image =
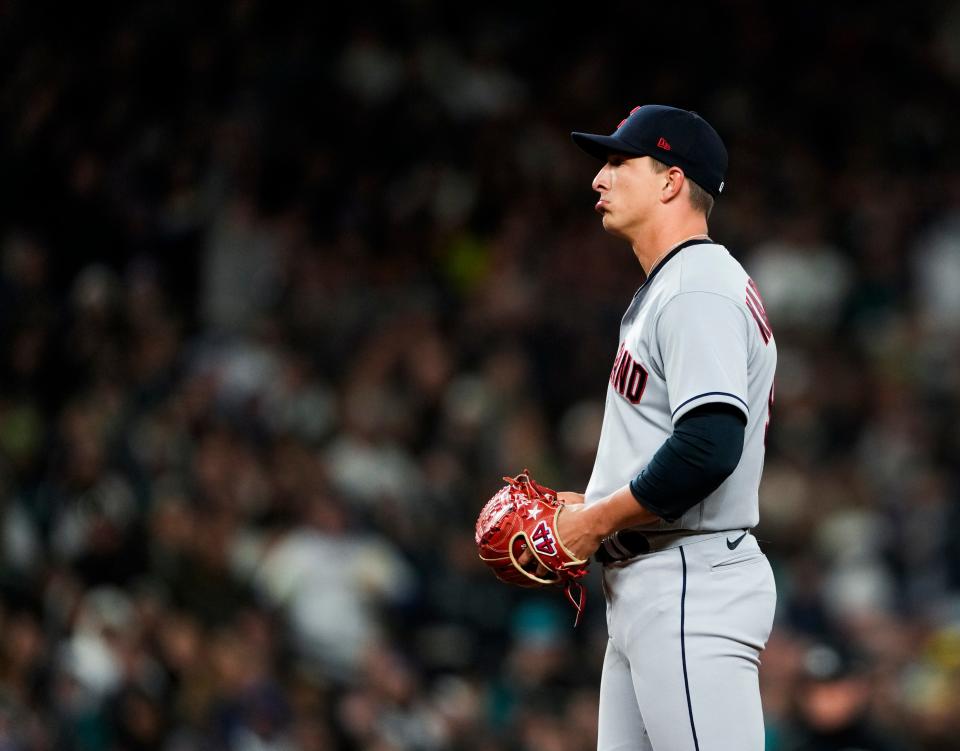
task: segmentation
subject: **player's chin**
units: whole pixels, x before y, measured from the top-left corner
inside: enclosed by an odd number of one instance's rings
[[[601,213],[601,220],[604,230],[610,234],[619,236],[620,233],[618,223],[608,210]]]

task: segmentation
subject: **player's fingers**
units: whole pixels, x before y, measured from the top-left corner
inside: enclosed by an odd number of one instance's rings
[[[574,505],[583,504],[585,500],[584,495],[580,493],[567,491],[563,492],[559,492],[557,496],[560,501],[566,505]]]
[[[525,549],[518,558],[518,562],[523,569],[538,576],[543,577],[548,574],[548,570],[541,564],[536,559],[532,554],[529,549]]]
[[[530,573],[532,573],[541,578],[548,578],[549,570],[541,564],[536,559],[528,548],[524,547],[523,552],[517,557],[517,561],[521,568]]]
[[[534,559],[528,548],[524,548],[523,552],[518,556],[517,560],[522,568],[527,569],[529,565]]]

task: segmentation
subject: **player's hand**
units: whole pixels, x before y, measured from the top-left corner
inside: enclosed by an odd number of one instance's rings
[[[566,504],[557,519],[557,535],[568,550],[574,555],[581,559],[589,559],[600,546],[603,535],[598,532],[595,514],[590,507],[583,505],[584,498],[582,494],[572,493],[558,493],[558,498]],[[567,496],[572,497],[568,501]]]
[[[565,506],[564,511],[560,514],[558,522],[558,533],[565,547],[580,558],[588,559],[599,546],[601,537],[597,537],[596,542],[590,550],[584,554],[577,548],[572,546],[568,540],[567,534],[564,530],[564,517],[569,517],[570,512],[581,512],[584,508],[584,494],[567,491],[557,493],[557,497]],[[535,558],[529,550],[524,550],[518,559],[521,566],[529,571],[535,571],[538,576],[546,575],[548,571],[541,565],[537,564],[534,570]]]

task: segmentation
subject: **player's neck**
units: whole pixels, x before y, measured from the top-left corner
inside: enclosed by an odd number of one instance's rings
[[[647,276],[674,248],[691,239],[700,239],[708,237],[706,222],[699,218],[680,225],[668,227],[652,227],[649,232],[633,239],[631,243],[634,253]]]

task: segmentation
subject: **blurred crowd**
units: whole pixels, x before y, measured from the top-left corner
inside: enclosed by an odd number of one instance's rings
[[[585,621],[577,630],[559,592],[511,592],[475,560],[475,513],[508,475],[529,466],[546,485],[582,492],[590,473],[620,316],[643,277],[628,247],[604,235],[591,208],[592,162],[569,143],[570,129],[610,132],[634,105],[657,101],[699,110],[724,136],[732,157],[727,188],[711,220],[711,233],[741,260],[764,293],[780,356],[757,534],[774,565],[779,593],[777,623],[761,669],[769,751],[957,749],[960,720],[960,156],[955,123],[960,91],[960,8],[953,3],[787,6],[740,0],[691,9],[679,33],[656,9],[610,8],[611,18],[563,17],[548,3],[464,5],[410,0],[373,9],[234,2],[135,2],[116,7],[13,2],[0,8],[0,168],[0,751],[228,750],[233,751],[577,751],[594,747],[600,664],[607,637],[595,571]]]

